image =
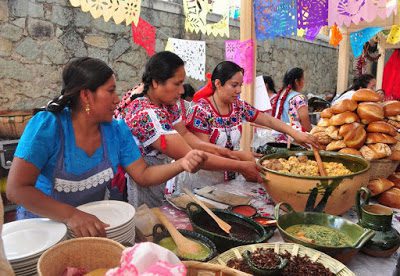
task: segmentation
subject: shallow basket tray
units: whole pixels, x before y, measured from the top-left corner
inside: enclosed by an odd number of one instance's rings
[[[252,274],[245,273],[235,269],[230,268],[224,265],[215,264],[198,262],[194,261],[183,261],[184,264],[187,269],[187,276],[195,276],[199,275],[204,276],[211,276],[215,275],[222,276],[235,276],[233,275],[242,276],[248,276]]]
[[[379,178],[386,178],[393,173],[394,173],[397,167],[400,163],[400,161],[393,161],[389,159],[380,159],[378,160],[371,160],[370,163],[370,177],[369,179],[371,180]]]
[[[337,260],[321,252],[298,244],[290,243],[261,243],[259,244],[255,244],[236,247],[229,250],[212,259],[209,263],[219,264],[225,266],[228,261],[232,259],[242,259],[242,253],[247,250],[254,252],[257,248],[270,249],[274,249],[274,253],[283,253],[286,251],[293,255],[303,256],[307,255],[311,261],[320,263],[330,270],[332,272],[338,276],[354,276],[356,275],[343,264]]]

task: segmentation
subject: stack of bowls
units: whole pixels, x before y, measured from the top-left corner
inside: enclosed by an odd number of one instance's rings
[[[135,208],[128,203],[120,201],[108,200],[99,201],[93,202],[78,206],[77,209],[95,216],[105,223],[109,225],[106,229],[106,237],[110,239],[114,240],[120,243],[130,244],[134,244],[135,238],[135,222],[134,218],[135,214]],[[76,237],[72,230],[68,228],[68,234],[69,238],[74,238]]]
[[[35,218],[33,219],[21,220],[8,223],[3,226],[2,238],[4,242],[4,247],[7,259],[10,263],[16,275],[22,276],[36,274],[36,267],[39,257],[48,249],[54,245],[66,239],[67,233],[67,228],[63,223],[59,223],[48,219],[40,218]]]

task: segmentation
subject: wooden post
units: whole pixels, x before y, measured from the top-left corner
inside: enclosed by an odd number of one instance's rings
[[[244,84],[242,88],[241,98],[245,101],[253,105],[254,103],[254,95],[256,64],[256,60],[257,42],[255,38],[255,25],[253,7],[253,0],[241,0],[240,25],[240,40],[242,41],[252,39],[254,44],[253,58],[254,62],[253,78],[253,82],[249,84]],[[250,150],[252,141],[253,134],[251,126],[248,124],[244,124],[242,129],[241,150]]]
[[[343,38],[339,45],[338,67],[337,84],[337,93],[341,93],[345,91],[348,87],[349,67],[350,45],[349,31],[346,29],[342,31]]]

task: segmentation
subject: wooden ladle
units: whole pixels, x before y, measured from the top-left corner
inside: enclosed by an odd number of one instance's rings
[[[160,210],[159,208],[152,208],[153,212],[168,231],[169,232],[177,247],[177,249],[178,255],[183,256],[195,253],[200,252],[202,248],[200,244],[193,241],[183,236],[167,218]]]
[[[327,176],[327,174],[324,167],[322,160],[319,153],[318,149],[316,149],[316,148],[312,146],[313,151],[315,159],[317,163],[320,175],[323,176]]]
[[[214,214],[202,201],[195,197],[195,195],[190,191],[186,188],[183,187],[183,191],[187,194],[199,205],[209,214],[223,231],[229,234],[232,227],[227,223]]]

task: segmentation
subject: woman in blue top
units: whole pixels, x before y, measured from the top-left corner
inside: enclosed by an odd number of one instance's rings
[[[138,184],[144,186],[156,185],[164,182],[183,171],[196,172],[207,157],[200,151],[191,151],[183,158],[171,164],[159,166],[148,166],[143,159],[126,124],[122,121],[112,119],[114,110],[119,100],[115,90],[116,86],[114,73],[103,61],[91,58],[78,58],[69,63],[63,71],[63,88],[60,96],[53,100],[30,120],[19,142],[7,181],[7,195],[9,199],[20,205],[17,215],[19,219],[41,216],[64,222],[71,228],[76,236],[105,236],[105,224],[96,217],[76,209],[76,206],[105,198],[106,190],[120,164]]]

